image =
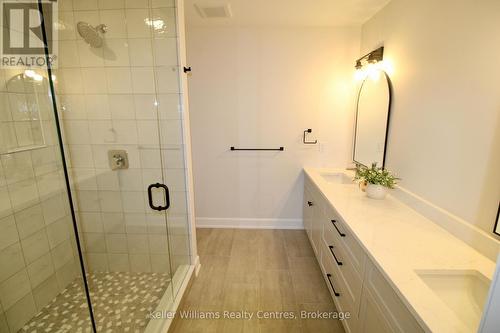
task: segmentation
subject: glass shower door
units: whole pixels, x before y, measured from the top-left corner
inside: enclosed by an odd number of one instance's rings
[[[168,310],[185,276],[190,262],[186,180],[180,85],[180,74],[177,53],[176,7],[172,1],[79,1],[59,0],[58,5],[58,65],[52,76],[63,135],[76,215],[93,311],[97,331],[155,331],[160,323],[149,318],[155,310]]]

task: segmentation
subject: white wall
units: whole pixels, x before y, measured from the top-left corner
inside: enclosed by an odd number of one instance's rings
[[[403,179],[400,184],[407,189],[490,233],[493,228],[500,195],[500,66],[498,60],[500,52],[500,2],[496,0],[426,0],[420,1],[394,0],[362,26],[361,53],[365,53],[383,44],[385,48],[385,56],[395,69],[392,77],[394,93],[387,161],[387,167]]]
[[[353,64],[359,52],[359,28],[256,27],[198,27],[188,26],[187,35],[188,64],[193,67],[193,74],[189,81],[197,221],[198,225],[287,226],[301,226],[302,210],[302,178],[301,171],[304,166],[332,166],[345,167],[350,158],[353,111]],[[229,152],[229,146],[248,147],[285,147],[285,152]],[[322,145],[305,147],[301,142],[303,130],[311,127]]]

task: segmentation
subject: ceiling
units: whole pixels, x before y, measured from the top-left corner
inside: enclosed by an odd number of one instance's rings
[[[361,25],[387,4],[391,0],[185,0],[186,22],[188,26],[222,26],[229,25],[252,26],[334,26],[356,26]],[[217,6],[229,4],[232,14],[232,18],[214,18],[202,19],[194,7],[194,4],[205,6]]]

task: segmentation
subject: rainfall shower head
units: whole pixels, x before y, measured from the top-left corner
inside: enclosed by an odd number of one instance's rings
[[[95,27],[86,22],[77,22],[77,28],[78,32],[83,39],[93,48],[98,48],[102,46],[103,42],[102,34],[104,34],[107,30],[107,25],[102,24],[95,26]]]

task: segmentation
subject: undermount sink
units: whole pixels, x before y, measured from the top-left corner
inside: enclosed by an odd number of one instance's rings
[[[354,184],[353,180],[345,174],[340,172],[338,173],[320,173],[321,176],[326,182],[334,184]]]
[[[431,290],[452,310],[463,323],[473,331],[477,331],[487,297],[491,281],[476,270],[419,270],[415,272]]]

